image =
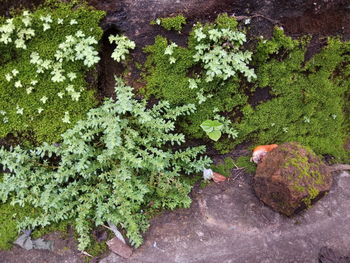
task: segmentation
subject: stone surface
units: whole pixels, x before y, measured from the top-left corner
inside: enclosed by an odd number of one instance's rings
[[[350,174],[344,172],[335,176],[331,191],[320,202],[292,218],[287,217],[275,212],[258,200],[252,189],[252,176],[247,174],[239,176],[236,180],[231,179],[218,184],[213,183],[204,189],[197,189],[193,194],[193,203],[190,209],[178,210],[165,213],[156,218],[152,221],[150,230],[145,234],[145,243],[139,248],[135,250],[131,258],[126,260],[114,254],[112,254],[99,262],[104,263],[245,263],[318,263],[320,248],[325,247],[332,249],[339,255],[346,256],[350,254],[350,181]]]
[[[116,237],[107,242],[107,244],[110,250],[115,253],[124,258],[130,258],[133,252],[131,248]]]
[[[330,189],[332,182],[332,175],[328,167],[310,150],[305,148],[297,143],[284,143],[266,155],[258,165],[254,179],[254,189],[256,194],[263,202],[277,211],[288,216],[292,215],[311,205],[313,201],[318,199],[324,195]]]

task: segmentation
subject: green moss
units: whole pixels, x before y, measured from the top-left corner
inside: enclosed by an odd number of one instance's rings
[[[343,42],[338,39],[330,38],[327,45],[317,54],[305,63],[305,58],[307,39],[294,40],[285,36],[281,30],[276,30],[274,36],[271,40],[261,42],[258,46],[255,55],[254,62],[257,69],[258,81],[252,89],[257,91],[261,88],[270,88],[271,99],[261,103],[254,109],[243,111],[244,116],[236,126],[241,136],[234,143],[239,143],[249,139],[253,140],[257,144],[279,143],[289,141],[296,141],[313,149],[319,154],[329,154],[335,157],[338,161],[345,160],[350,155],[343,148],[350,126],[350,122],[346,115],[348,104],[348,100],[346,96],[349,92],[350,82],[348,66],[350,62],[349,55],[350,46],[348,42]]]
[[[32,52],[38,52],[42,59],[54,60],[54,55],[59,44],[65,41],[67,35],[75,35],[79,29],[86,35],[94,37],[97,41],[102,37],[102,31],[98,24],[104,15],[103,11],[96,11],[84,5],[75,8],[73,4],[66,3],[52,4],[42,7],[33,13],[31,27],[35,32],[35,36],[30,40],[26,42],[28,48],[24,49],[15,48],[13,43],[6,45],[0,42],[0,107],[6,114],[0,116],[0,137],[4,137],[10,133],[30,137],[33,141],[40,142],[44,141],[51,142],[60,140],[60,134],[72,126],[76,122],[83,117],[90,108],[95,106],[97,102],[94,96],[95,91],[87,88],[88,84],[85,79],[88,68],[80,61],[67,61],[63,63],[64,74],[71,72],[75,73],[77,77],[71,81],[67,79],[62,82],[52,82],[50,74],[37,74],[35,66],[29,62]],[[74,85],[75,90],[82,89],[79,101],[73,101],[65,89],[69,84]],[[52,21],[50,29],[43,31],[43,23],[39,18],[51,16]],[[10,73],[14,68],[20,72],[9,82],[5,79],[6,74]],[[31,93],[27,94],[26,89],[31,86],[32,79],[38,81]],[[66,112],[70,113],[70,123],[61,122]],[[21,16],[15,16],[14,25],[22,25]],[[14,84],[17,79],[21,81],[22,87],[15,88]],[[23,115],[16,112],[16,106],[23,109]],[[57,96],[58,92],[66,92],[62,99]],[[48,98],[46,104],[40,101],[44,96]],[[64,20],[62,25],[57,23],[59,17]],[[69,24],[74,19],[78,24]],[[38,108],[43,108],[43,112],[39,113]]]
[[[223,175],[226,177],[229,177],[231,174],[233,168],[235,168],[235,164],[232,158],[228,157],[227,157],[222,161],[224,162],[220,162],[215,165],[214,164],[211,168],[213,171]]]
[[[73,226],[75,222],[67,220],[66,221],[62,221],[58,223],[55,223],[45,227],[36,228],[32,233],[32,238],[37,239],[35,238],[39,238],[47,234],[54,232],[58,232],[61,234],[61,238],[65,239],[69,237],[68,236],[69,228]]]
[[[13,206],[8,203],[0,203],[0,250],[6,250],[11,248],[13,242],[17,239],[18,235],[17,221],[23,220],[27,216],[32,216],[38,213],[37,210],[29,206],[21,207],[17,205]]]
[[[256,170],[256,164],[250,161],[250,157],[248,156],[241,156],[236,159],[235,162],[238,167],[244,167],[246,172],[254,174]]]
[[[201,66],[193,62],[192,58],[195,52],[195,44],[193,32],[191,32],[188,41],[188,47],[177,47],[173,55],[176,60],[176,64],[170,64],[168,56],[163,54],[168,44],[167,38],[157,36],[154,45],[149,46],[144,50],[149,54],[145,66],[144,78],[147,84],[144,93],[149,96],[153,95],[160,99],[165,99],[176,105],[190,103],[196,103],[198,110],[194,113],[180,121],[179,126],[186,135],[195,138],[202,138],[209,143],[204,132],[200,128],[200,124],[205,120],[213,118],[215,109],[232,121],[234,127],[238,132],[238,138],[234,140],[223,137],[215,144],[215,148],[224,153],[228,152],[238,144],[248,140],[258,144],[282,143],[288,141],[296,141],[313,148],[317,154],[326,154],[334,156],[336,161],[350,162],[350,154],[343,147],[350,130],[349,111],[347,107],[350,96],[350,44],[335,38],[330,38],[327,45],[317,54],[309,60],[305,62],[305,56],[309,38],[293,39],[285,35],[283,31],[277,28],[271,40],[262,40],[257,44],[252,61],[257,74],[257,82],[249,85],[240,77],[230,79],[226,81],[217,80],[207,83],[203,80],[203,70]],[[237,21],[221,14],[214,23],[202,26],[204,33],[213,28],[221,29],[227,27],[233,29],[237,28]],[[201,80],[200,85],[205,95],[215,94],[203,104],[197,104],[197,93],[188,88],[188,82],[190,78],[196,78]],[[269,88],[270,98],[266,101],[261,101],[253,107],[248,104],[248,95],[253,91],[253,96],[259,98],[259,90]],[[202,25],[197,23],[194,28]]]
[[[232,112],[225,117],[230,118],[234,118],[236,110],[245,105],[248,99],[244,92],[244,84],[241,83],[238,76],[227,81],[216,79],[210,82],[205,82],[205,76],[201,65],[195,63],[193,57],[196,52],[195,45],[194,34],[192,30],[188,40],[188,47],[179,47],[175,49],[172,56],[176,59],[176,63],[172,64],[169,63],[169,56],[164,54],[165,50],[169,43],[165,37],[157,36],[153,45],[148,46],[144,49],[148,56],[145,65],[144,79],[146,83],[143,93],[149,97],[152,95],[160,99],[164,99],[175,105],[181,105],[190,103],[194,103],[197,107],[197,111],[189,116],[182,118],[179,124],[182,131],[192,138],[204,138],[210,143],[204,131],[200,128],[200,124],[207,119],[212,119],[216,112]],[[225,15],[220,15],[214,23],[203,25],[203,32],[207,32],[214,28],[221,29],[225,28],[236,29],[237,24],[236,20]],[[194,78],[198,80],[205,96],[213,95],[201,104],[198,103],[197,92],[189,89],[189,80]],[[223,143],[221,140],[216,145],[217,149],[227,151],[232,149],[232,141]],[[197,24],[195,28],[202,26],[201,24]],[[231,147],[226,146],[231,145]]]
[[[91,242],[90,246],[86,249],[87,253],[88,253],[94,257],[99,256],[109,250],[107,243],[105,242],[111,239],[115,236],[112,231],[111,231],[107,229],[102,229],[107,232],[107,240],[99,242],[97,241],[95,237],[91,237],[92,242]],[[88,259],[90,259],[89,257]]]
[[[181,31],[182,27],[186,24],[186,18],[182,15],[181,14],[174,17],[158,18],[157,20],[151,21],[150,25],[151,24],[153,25],[157,25],[157,24],[163,27],[164,29],[169,30]]]
[[[306,147],[303,147],[295,143],[292,145],[293,149],[288,148],[288,153],[284,167],[290,171],[296,170],[292,176],[293,184],[294,190],[300,192],[305,193],[307,196],[303,200],[306,206],[310,206],[313,199],[314,199],[320,194],[316,187],[324,184],[324,175],[321,174],[319,170],[319,166],[323,164],[320,160],[312,150]],[[307,152],[305,155],[300,153],[306,150]],[[281,147],[280,150],[284,150]]]

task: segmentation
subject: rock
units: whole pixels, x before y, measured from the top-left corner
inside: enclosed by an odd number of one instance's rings
[[[115,253],[119,255],[124,258],[130,258],[133,252],[131,248],[127,245],[122,242],[121,240],[116,237],[107,242],[107,244],[110,250]]]
[[[267,205],[273,209],[285,215],[290,216],[311,205],[312,202],[317,200],[323,196],[325,192],[329,191],[332,184],[332,176],[330,170],[311,150],[295,142],[283,144],[267,154],[258,165],[253,185],[256,195]]]
[[[350,258],[348,257],[343,257],[339,255],[330,248],[326,247],[322,247],[320,250],[319,255],[319,263],[348,263],[350,262]]]

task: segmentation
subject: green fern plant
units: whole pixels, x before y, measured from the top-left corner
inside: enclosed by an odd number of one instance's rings
[[[74,220],[76,230],[79,235],[79,249],[84,250],[89,244],[89,233],[92,227],[111,222],[125,229],[131,244],[137,247],[142,243],[141,233],[148,228],[147,209],[173,209],[177,207],[189,207],[191,200],[188,195],[192,185],[183,176],[200,172],[211,163],[209,158],[201,155],[206,150],[203,146],[174,150],[171,145],[180,145],[185,142],[185,136],[174,132],[177,117],[193,112],[196,108],[191,104],[173,108],[168,103],[163,101],[151,108],[147,107],[146,101],[139,101],[133,98],[132,88],[124,85],[121,80],[117,79],[116,93],[117,100],[107,99],[103,105],[88,112],[86,119],[79,121],[62,135],[62,143],[53,145],[45,143],[37,148],[26,150],[18,146],[9,150],[0,148],[0,164],[11,172],[5,173],[0,184],[0,201],[22,206],[29,204],[40,209],[44,212],[36,217],[28,217],[19,223],[19,229],[31,229],[48,225],[65,220]]]

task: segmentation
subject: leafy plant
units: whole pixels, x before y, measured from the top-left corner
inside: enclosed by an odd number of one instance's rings
[[[102,31],[99,25],[99,21],[105,14],[101,11],[96,11],[84,5],[75,6],[70,3],[53,3],[44,6],[32,13],[25,11],[21,14],[10,18],[0,18],[0,107],[2,114],[0,118],[0,138],[11,133],[31,137],[32,141],[40,142],[44,141],[53,142],[60,139],[60,134],[70,127],[86,113],[92,107],[98,103],[94,97],[94,90],[88,88],[88,84],[85,79],[87,72],[99,61],[97,41],[102,37]],[[66,111],[70,116],[70,122],[62,122]]]
[[[154,44],[146,47],[145,50],[149,55],[145,64],[145,69],[144,78],[146,85],[144,92],[147,96],[153,95],[160,99],[164,99],[175,105],[181,105],[191,103],[196,104],[197,111],[185,118],[181,118],[179,125],[185,134],[195,138],[206,138],[207,136],[200,126],[204,120],[212,119],[216,119],[221,122],[224,126],[221,132],[227,134],[235,139],[238,135],[230,121],[233,116],[228,114],[223,119],[222,112],[226,112],[237,111],[247,103],[247,97],[244,91],[245,84],[240,81],[245,77],[238,72],[233,76],[225,79],[215,76],[212,81],[207,82],[207,70],[204,68],[205,64],[199,61],[196,62],[194,56],[196,55],[198,42],[195,37],[194,30],[202,28],[202,32],[214,30],[234,32],[238,31],[237,27],[237,23],[235,19],[226,15],[220,15],[214,23],[210,23],[203,25],[197,24],[193,29],[188,39],[188,47],[183,47],[179,46],[175,43],[168,43],[167,39],[161,36],[157,36]],[[225,141],[225,145],[232,145],[232,140],[229,142]],[[222,136],[220,141],[228,137]],[[208,43],[212,41],[207,38]]]
[[[188,195],[192,185],[182,176],[200,172],[212,162],[206,157],[199,157],[205,150],[204,146],[175,150],[170,146],[176,144],[181,145],[185,140],[184,134],[174,133],[175,121],[179,116],[195,111],[194,105],[186,105],[174,108],[164,101],[149,108],[146,102],[133,99],[132,88],[124,85],[121,80],[117,79],[116,93],[117,100],[107,99],[103,105],[88,112],[86,119],[79,121],[62,135],[62,141],[58,146],[46,143],[33,149],[27,150],[18,146],[9,150],[0,148],[0,164],[11,172],[4,174],[3,179],[0,183],[0,200],[16,205],[24,206],[30,204],[42,210],[42,214],[27,218],[19,223],[19,228],[24,229],[47,225],[65,220],[74,220],[76,230],[79,235],[79,249],[83,250],[88,246],[91,227],[111,222],[124,228],[132,244],[138,247],[142,242],[141,233],[148,227],[147,212],[151,209],[173,209],[177,207],[188,207],[191,201]]]
[[[186,18],[182,15],[178,15],[174,17],[158,18],[155,20],[151,21],[150,25],[159,25],[163,27],[164,29],[169,30],[181,31],[182,27],[186,24]]]
[[[119,62],[126,59],[126,55],[130,54],[129,53],[129,49],[134,49],[135,47],[135,42],[132,41],[125,36],[121,35],[115,35],[117,36],[110,35],[109,37],[109,41],[112,45],[112,43],[116,43],[117,45],[112,54],[112,58],[116,61]]]
[[[206,133],[209,137],[211,139],[215,141],[218,141],[220,138],[222,134],[221,133],[222,127],[223,129],[223,124],[216,120],[206,120],[200,125],[201,127]]]
[[[194,35],[194,43],[196,52],[193,57],[195,62],[199,62],[203,63],[203,66],[206,71],[206,81],[208,82],[212,81],[216,78],[226,80],[236,75],[238,72],[243,74],[249,82],[256,78],[256,76],[253,69],[249,68],[247,64],[248,64],[252,56],[252,52],[245,50],[241,50],[246,41],[246,37],[245,33],[240,31],[234,26],[233,28],[227,27],[223,28],[211,27],[210,26],[204,27],[200,24],[195,26],[193,31]],[[227,16],[223,15],[218,17],[217,21],[218,25],[222,21],[226,24]]]

